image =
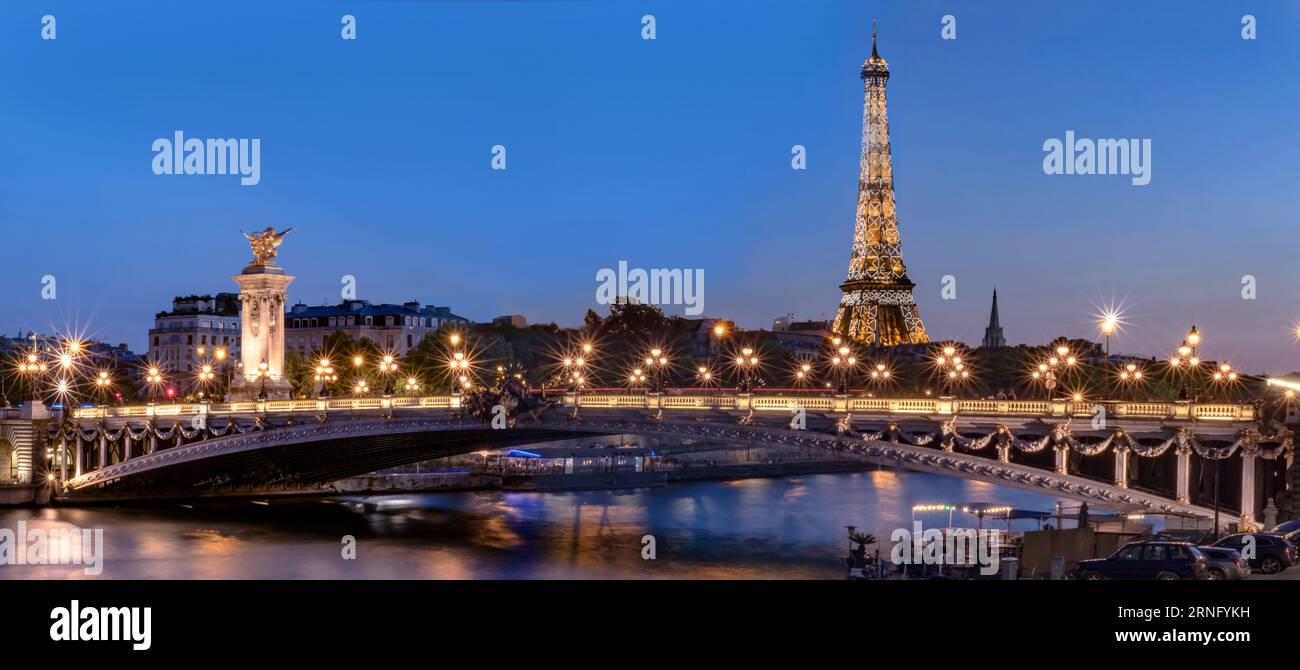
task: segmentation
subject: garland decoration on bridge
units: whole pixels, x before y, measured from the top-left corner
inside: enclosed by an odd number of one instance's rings
[[[1096,456],[1113,449],[1124,450],[1144,458],[1159,458],[1173,447],[1191,451],[1206,459],[1221,460],[1231,457],[1240,449],[1247,449],[1247,454],[1269,459],[1292,456],[1294,439],[1288,430],[1264,438],[1249,429],[1241,431],[1233,443],[1216,447],[1198,440],[1190,430],[1180,428],[1170,437],[1156,444],[1144,444],[1124,429],[1118,427],[1102,440],[1090,442],[1075,437],[1066,423],[1053,426],[1048,434],[1033,440],[1019,439],[1006,426],[1000,425],[993,431],[981,437],[967,437],[958,432],[954,419],[940,423],[938,431],[926,433],[909,433],[902,431],[898,424],[892,422],[879,431],[858,434],[866,442],[882,441],[923,446],[937,443],[946,451],[952,451],[956,447],[970,452],[981,451],[992,445],[999,447],[1013,447],[1022,453],[1037,453],[1050,446],[1068,448],[1084,456]],[[1277,443],[1272,448],[1266,449],[1259,447],[1259,443]]]
[[[275,426],[258,417],[253,424],[247,426],[241,425],[233,418],[229,418],[220,428],[200,424],[188,428],[179,420],[173,422],[165,429],[159,427],[151,420],[137,430],[128,423],[124,423],[114,430],[102,423],[85,430],[76,424],[67,423],[57,426],[51,426],[49,436],[52,440],[60,438],[69,442],[78,440],[88,443],[92,443],[102,436],[110,443],[116,443],[124,439],[140,443],[152,436],[163,442],[178,438],[189,441],[263,431]]]

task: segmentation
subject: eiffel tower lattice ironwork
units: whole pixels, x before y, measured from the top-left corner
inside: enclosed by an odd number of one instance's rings
[[[886,100],[886,83],[889,77],[888,63],[877,53],[874,21],[871,56],[864,62],[861,72],[865,91],[864,114],[859,187],[852,255],[846,281],[841,286],[843,294],[833,327],[833,332],[854,341],[887,346],[930,341],[912,295],[915,284],[908,279],[902,256],[895,206]]]

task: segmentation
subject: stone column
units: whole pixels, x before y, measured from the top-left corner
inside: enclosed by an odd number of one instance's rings
[[[75,476],[80,477],[83,473],[83,440],[78,428],[74,437],[75,457]]]
[[[128,427],[124,426],[122,430],[123,452],[123,460],[129,460],[132,458],[132,442]]]
[[[147,445],[146,454],[152,454],[157,452],[157,437],[154,431],[156,427],[151,421],[146,427],[147,435]]]
[[[1069,445],[1054,445],[1055,459],[1055,473],[1064,475],[1068,473],[1068,467]]]
[[[1190,464],[1190,460],[1192,449],[1188,446],[1180,445],[1176,447],[1177,462],[1176,475],[1176,497],[1179,502],[1186,504],[1190,502],[1191,471]]]
[[[67,465],[68,447],[66,439],[61,435],[58,443],[59,449],[60,477],[61,482],[67,482]]]
[[[1116,487],[1123,488],[1128,488],[1128,470],[1129,464],[1128,460],[1130,449],[1126,447],[1121,447],[1113,449],[1114,457],[1114,482]]]
[[[1256,517],[1255,501],[1256,493],[1256,473],[1258,457],[1258,446],[1254,444],[1242,446],[1241,455],[1242,460],[1241,489],[1241,517],[1243,521],[1255,523]]]
[[[241,319],[242,332],[240,341],[242,370],[232,383],[231,400],[254,400],[264,386],[269,399],[288,399],[292,387],[284,377],[284,351],[285,337],[284,320],[285,291],[294,278],[272,262],[267,262],[260,265],[250,265],[234,278],[240,287]],[[267,367],[267,378],[264,385],[259,376],[259,368],[264,362]]]
[[[1008,444],[998,444],[996,447],[998,455],[998,461],[1004,463],[1010,463],[1010,454],[1011,446]]]
[[[98,445],[99,451],[98,460],[100,469],[106,468],[109,464],[108,440],[106,436],[101,434],[98,440]]]

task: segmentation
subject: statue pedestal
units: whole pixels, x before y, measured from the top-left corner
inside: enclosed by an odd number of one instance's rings
[[[232,380],[229,390],[229,397],[232,402],[251,401],[258,400],[263,388],[261,382],[257,380],[246,380],[241,376]],[[266,400],[287,400],[292,398],[292,386],[286,379],[274,380],[268,379],[265,384]]]
[[[284,328],[286,289],[293,279],[271,261],[245,267],[241,273],[233,277],[240,289],[239,299],[241,303],[241,369],[231,382],[230,397],[232,401],[256,400],[264,387],[267,399],[288,399],[291,395],[291,386],[284,376],[285,333]]]

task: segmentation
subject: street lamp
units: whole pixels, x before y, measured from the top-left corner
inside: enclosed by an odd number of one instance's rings
[[[1132,399],[1136,402],[1136,390],[1138,386],[1143,378],[1143,371],[1137,364],[1130,362],[1125,365],[1118,375],[1122,386],[1132,386]]]
[[[800,385],[812,382],[812,364],[803,361],[798,367],[795,372],[796,383]]]
[[[102,396],[111,387],[112,383],[109,372],[105,370],[100,370],[94,379],[95,387],[96,403],[102,405],[103,403]]]
[[[650,355],[644,359],[644,363],[650,371],[650,376],[652,383],[652,392],[659,393],[663,391],[664,375],[667,370],[668,359],[665,352],[661,349],[656,347],[650,350]]]
[[[1238,380],[1238,374],[1229,363],[1222,363],[1213,375],[1213,380],[1216,386],[1222,386],[1224,390],[1224,400],[1231,403],[1231,390]]]
[[[318,399],[325,399],[329,397],[327,390],[327,385],[331,384],[338,380],[331,362],[328,358],[322,357],[317,364],[314,377],[318,387]]]
[[[200,368],[196,375],[197,383],[197,390],[201,401],[205,398],[205,387],[215,379],[215,372],[210,364],[203,364]]]
[[[954,344],[944,344],[936,360],[938,366],[945,385],[947,389],[946,395],[953,396],[955,385],[965,383],[969,378],[969,372],[962,357]]]
[[[222,347],[214,350],[214,356],[221,371],[222,381],[222,393],[224,396],[225,389],[229,387],[229,368],[226,362],[227,354],[226,348]]]
[[[392,354],[386,354],[381,359],[379,363],[379,370],[384,382],[384,396],[390,396],[393,394],[392,381],[392,374],[396,372],[398,368],[398,364]]]
[[[711,360],[715,360],[721,357],[721,353],[722,349],[721,344],[722,339],[728,334],[728,330],[725,324],[718,322],[711,328],[712,340],[712,351],[706,351],[706,357]]]
[[[741,351],[741,355],[737,357],[737,363],[739,367],[740,375],[740,386],[739,391],[743,394],[748,394],[752,393],[753,374],[759,361],[752,347],[744,347]]]
[[[1116,330],[1118,323],[1118,316],[1112,312],[1104,315],[1100,324],[1100,328],[1105,340],[1105,365],[1103,371],[1103,398],[1109,398],[1110,356],[1110,336]]]
[[[259,380],[259,392],[257,398],[259,400],[264,401],[268,399],[265,385],[269,374],[269,364],[264,360],[259,363],[257,371],[257,376]]]
[[[891,378],[891,372],[884,363],[877,363],[871,371],[871,378],[873,383],[878,387],[889,382]]]
[[[48,372],[48,365],[34,350],[27,354],[18,367],[19,371],[25,378],[34,402],[40,402],[40,395],[37,389],[40,383],[40,377]]]
[[[154,394],[159,386],[163,383],[163,377],[160,369],[156,366],[151,366],[146,371],[145,379],[147,384],[148,394],[147,400],[148,404],[155,404]]]
[[[1042,382],[1045,390],[1044,400],[1050,400],[1052,391],[1057,387],[1059,381],[1064,381],[1066,374],[1076,366],[1078,362],[1077,358],[1071,351],[1062,338],[1047,359],[1040,363],[1032,375],[1033,379]]]
[[[1200,361],[1196,354],[1196,350],[1201,340],[1201,336],[1194,325],[1177,350],[1177,353],[1169,359],[1171,367],[1186,371],[1190,380],[1187,400],[1194,403],[1196,399],[1196,375],[1199,371]]]

